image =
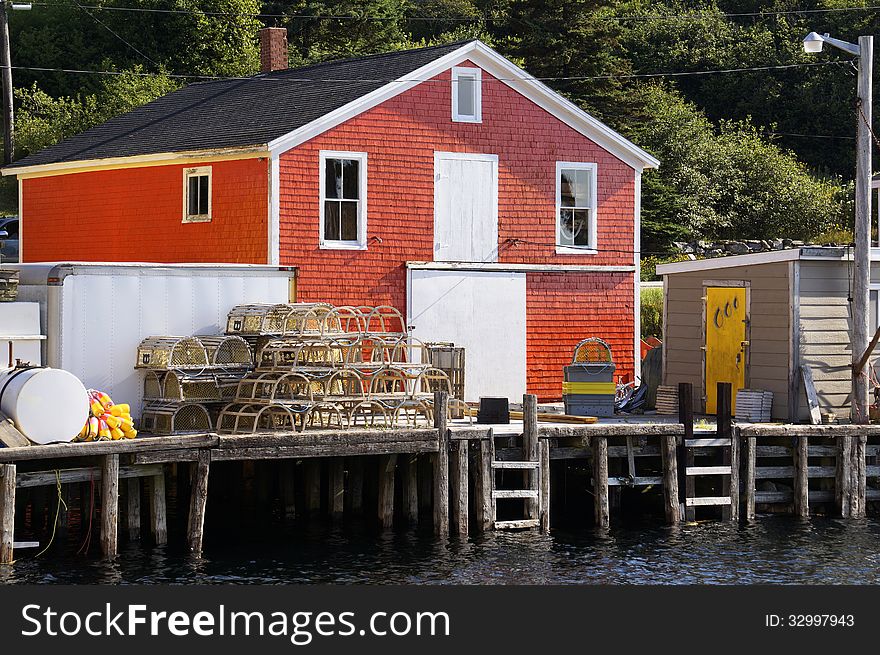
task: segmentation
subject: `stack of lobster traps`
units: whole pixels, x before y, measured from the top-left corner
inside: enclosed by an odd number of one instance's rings
[[[386,428],[429,425],[433,416],[432,400],[434,391],[452,391],[448,374],[432,366],[428,347],[408,335],[403,317],[395,308],[386,306],[370,307],[334,306],[323,303],[299,303],[278,305],[239,305],[229,313],[226,333],[245,340],[256,349],[255,369],[238,382],[233,401],[224,407],[218,417],[216,428],[221,434],[237,434],[279,430],[304,430],[308,428],[330,428],[365,427]]]
[[[239,381],[253,368],[253,352],[248,343],[239,336],[199,336],[185,337],[153,336],[143,340],[138,347],[136,368],[144,370],[144,404],[141,415],[141,427],[144,432],[155,434],[171,434],[212,431],[215,427],[216,418],[222,408],[234,398]]]

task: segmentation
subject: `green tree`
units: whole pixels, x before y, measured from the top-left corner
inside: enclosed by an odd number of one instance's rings
[[[177,88],[178,83],[165,75],[143,75],[140,67],[118,75],[105,77],[98,92],[80,94],[76,97],[64,96],[57,98],[51,96],[34,84],[28,89],[16,89],[15,95],[19,106],[16,116],[15,126],[19,151],[18,156],[36,152],[65,138],[84,131],[91,127],[157,98]]]
[[[644,193],[645,217],[643,240],[645,250],[665,250],[673,238],[810,238],[842,221],[842,189],[838,181],[815,178],[793,155],[768,142],[753,125],[745,121],[725,121],[717,128],[693,105],[667,86],[648,83],[636,91],[644,104],[644,118],[632,125],[629,134],[635,141],[655,154],[662,162],[659,171],[646,173]]]

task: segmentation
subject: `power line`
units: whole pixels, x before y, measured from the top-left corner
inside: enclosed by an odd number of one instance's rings
[[[798,137],[820,139],[832,139],[855,140],[855,137],[848,136],[828,135],[823,135],[803,133],[777,132],[768,132],[767,135],[770,136]]]
[[[490,81],[499,82],[534,81],[588,81],[621,79],[694,76],[748,72],[761,72],[833,65],[847,65],[849,61],[827,61],[767,66],[735,68],[695,71],[620,74],[597,76],[571,76],[516,78],[484,78],[484,82]],[[365,78],[327,78],[274,76],[215,76],[191,74],[165,73],[166,78],[195,79],[209,81],[248,81],[302,83],[306,82],[341,83],[369,83],[447,82],[449,81],[435,78]],[[24,66],[11,66],[12,69],[36,72],[56,72],[76,74],[155,76],[160,73],[133,71],[117,71],[82,69]]]
[[[510,18],[495,18],[484,15],[466,17],[412,16],[391,17],[387,16],[361,16],[349,14],[331,14],[327,15],[309,14],[289,14],[207,11],[184,9],[175,9],[85,5],[87,9],[122,12],[162,14],[190,14],[206,16],[266,18],[356,20],[376,22],[401,20],[412,21],[468,23],[480,21],[493,22],[502,22]],[[605,16],[598,12],[591,15],[594,19],[612,21],[660,21],[702,17],[737,18],[755,18],[776,16],[809,15],[832,13],[880,11],[880,5],[840,7],[726,13],[704,10],[675,14],[654,14],[611,16]],[[30,4],[51,7],[63,7],[63,4],[37,1]]]
[[[88,10],[90,9],[82,5],[76,0],[72,0],[75,5],[101,26],[107,30],[119,40],[145,59],[158,67],[160,65],[124,38]]]

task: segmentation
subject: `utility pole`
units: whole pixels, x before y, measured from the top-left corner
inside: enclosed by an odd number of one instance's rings
[[[14,152],[14,123],[12,77],[10,42],[6,0],[0,0],[0,67],[2,67],[2,79],[4,139],[4,150],[3,157],[5,165],[13,162]]]
[[[869,298],[871,242],[872,113],[872,102],[873,36],[860,36],[858,40],[859,49],[858,66],[858,112],[856,186],[855,190],[856,210],[854,238],[853,329],[853,368],[852,393],[853,423],[869,424],[869,387],[868,366],[858,367],[863,355],[867,351],[871,332],[869,322]],[[849,504],[852,518],[863,518],[865,514],[866,435],[852,437],[850,461],[851,498]]]
[[[854,241],[853,283],[851,313],[852,380],[851,407],[851,421],[856,424],[869,424],[869,380],[867,362],[877,339],[869,343],[870,324],[869,309],[869,297],[871,245],[872,101],[873,36],[859,36],[858,45],[811,31],[803,41],[804,50],[809,53],[821,52],[825,43],[857,57],[858,73],[856,118],[857,122]],[[861,518],[865,517],[866,477],[866,435],[838,437],[838,465],[841,479],[846,483],[838,491],[838,503],[842,517]]]
[[[869,400],[868,367],[859,368],[858,363],[867,349],[871,331],[869,323],[869,294],[870,272],[872,146],[871,128],[872,114],[872,88],[873,36],[859,36],[857,120],[857,157],[855,195],[856,208],[854,238],[855,250],[853,294],[853,385],[852,420],[856,423],[869,423]]]

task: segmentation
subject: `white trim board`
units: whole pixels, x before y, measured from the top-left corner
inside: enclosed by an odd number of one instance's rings
[[[426,262],[410,261],[405,264],[408,270],[457,270],[461,271],[510,272],[535,272],[558,273],[570,272],[593,273],[631,273],[637,270],[635,266],[627,265],[586,265],[546,264],[475,262]]]
[[[269,156],[269,183],[268,187],[269,199],[267,263],[271,265],[279,265],[280,261],[280,158],[276,153]]]
[[[60,174],[66,172],[76,172],[96,168],[104,169],[130,167],[143,167],[155,165],[172,165],[184,163],[188,161],[207,163],[211,160],[221,161],[229,159],[246,159],[264,157],[270,154],[265,144],[254,144],[256,145],[230,148],[216,148],[201,150],[192,150],[85,160],[67,161],[20,167],[3,167],[0,172],[4,176],[27,176],[34,173],[47,174],[54,171]]]
[[[270,142],[267,147],[274,153],[285,152],[346,121],[416,86],[424,80],[429,79],[464,61],[469,60],[580,133],[636,170],[659,167],[660,161],[587,113],[481,42],[473,41],[452,52],[325,115]]]

